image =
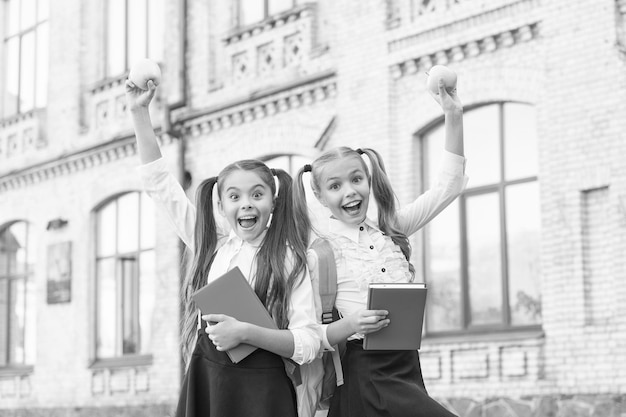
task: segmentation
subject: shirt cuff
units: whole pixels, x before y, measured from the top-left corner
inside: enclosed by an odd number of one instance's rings
[[[151,162],[138,166],[136,169],[141,177],[143,179],[147,181],[152,176],[155,174],[165,172],[167,171],[167,165],[165,159],[162,157]]]
[[[299,364],[300,365],[312,362],[317,356],[319,348],[319,341],[316,336],[311,337],[307,337],[308,330],[303,329],[290,329],[294,340],[294,352],[290,359]],[[306,344],[303,339],[306,337],[312,341]],[[317,346],[311,345],[316,342]]]
[[[320,324],[320,328],[322,347],[321,351],[333,351],[335,350],[333,346],[331,346],[328,340],[327,336],[327,332],[328,324],[322,324],[321,326]]]
[[[459,172],[463,174],[465,170],[466,159],[465,157],[448,151],[444,149],[442,156],[440,168],[441,167],[441,171],[455,173]]]

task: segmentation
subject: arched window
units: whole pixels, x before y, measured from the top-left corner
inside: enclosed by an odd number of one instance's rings
[[[430,290],[426,323],[428,333],[489,330],[539,325],[541,321],[540,282],[540,211],[536,122],[534,106],[517,103],[496,103],[465,111],[464,119],[465,153],[468,158],[467,172],[470,178],[467,188],[459,198],[432,221],[426,228],[424,271]],[[426,184],[435,175],[444,140],[443,124],[439,124],[422,137]]]
[[[34,332],[35,328],[34,299],[35,295],[33,277],[35,265],[35,243],[32,229],[28,223],[23,221],[18,221],[0,229],[0,367],[30,364],[34,364]]]
[[[118,197],[97,210],[96,215],[96,296],[97,300],[96,317],[97,332],[96,349],[97,359],[149,353],[152,338],[151,329],[155,299],[155,258],[154,254],[155,238],[154,205],[144,193],[132,192]]]

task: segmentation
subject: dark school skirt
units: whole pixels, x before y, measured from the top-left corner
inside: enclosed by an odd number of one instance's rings
[[[456,416],[429,396],[425,388],[417,351],[369,351],[363,350],[361,341],[348,341],[342,361],[344,376],[344,384],[336,389],[327,417],[453,417]]]
[[[237,364],[232,363],[226,353],[218,351],[203,330],[199,330],[198,341],[192,355],[188,369],[183,382],[175,417],[274,417],[278,416],[297,417],[295,390],[291,381],[286,374],[284,362],[280,356],[262,349],[258,349]]]

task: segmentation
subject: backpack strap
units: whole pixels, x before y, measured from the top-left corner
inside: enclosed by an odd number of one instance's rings
[[[322,324],[329,324],[338,318],[333,316],[333,312],[335,305],[337,286],[337,274],[335,260],[332,248],[327,240],[322,238],[318,238],[311,244],[311,248],[317,253],[318,257],[319,279],[319,291],[322,307]]]

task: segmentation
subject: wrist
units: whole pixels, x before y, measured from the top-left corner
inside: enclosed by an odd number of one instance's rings
[[[458,120],[462,119],[463,113],[463,108],[461,107],[456,107],[451,109],[446,109],[444,112],[445,119]]]

